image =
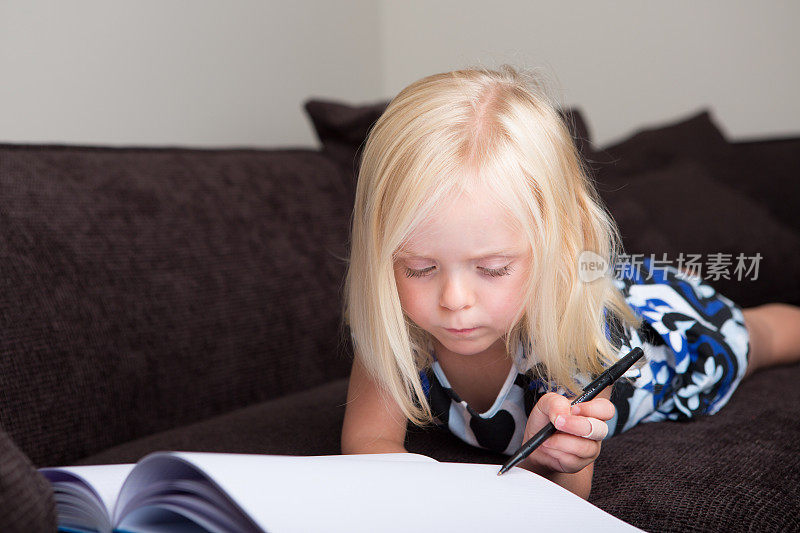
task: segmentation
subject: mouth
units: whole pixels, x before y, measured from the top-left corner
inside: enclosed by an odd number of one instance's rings
[[[468,334],[475,331],[480,328],[477,327],[473,327],[475,328],[459,329],[445,328],[448,332],[459,335],[466,334]]]

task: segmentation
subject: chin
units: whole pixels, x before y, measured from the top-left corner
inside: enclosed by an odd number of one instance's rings
[[[453,338],[442,339],[437,337],[438,342],[448,350],[455,353],[466,356],[476,355],[488,349],[493,343],[487,343],[485,338],[465,339],[451,339]]]

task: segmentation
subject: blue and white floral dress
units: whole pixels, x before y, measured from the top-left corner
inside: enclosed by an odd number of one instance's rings
[[[700,415],[713,414],[726,404],[744,375],[749,355],[749,334],[745,326],[741,308],[696,277],[690,277],[670,266],[654,268],[646,258],[641,268],[629,263],[614,280],[628,304],[643,319],[641,328],[621,327],[621,323],[608,315],[607,331],[621,358],[635,347],[643,348],[646,363],[624,374],[630,380],[618,380],[613,389],[611,399],[616,408],[616,415],[609,422],[609,437],[627,430],[639,423],[667,420],[686,420]],[[479,413],[462,400],[450,385],[433,352],[433,366],[419,372],[426,396],[439,426],[444,427],[468,444],[510,455],[521,445],[527,419],[536,401],[549,390],[548,384],[519,372],[521,358],[536,357],[520,347],[508,376],[493,405],[485,412]]]

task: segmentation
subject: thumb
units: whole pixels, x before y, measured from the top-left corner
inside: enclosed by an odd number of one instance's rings
[[[537,432],[549,422],[555,426],[556,418],[560,415],[569,415],[571,405],[569,400],[563,396],[554,392],[548,392],[539,399],[532,410],[526,428],[526,439],[533,435]]]

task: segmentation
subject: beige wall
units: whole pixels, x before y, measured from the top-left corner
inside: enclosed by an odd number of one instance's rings
[[[707,106],[730,138],[800,133],[800,71],[796,57],[800,39],[793,27],[800,18],[800,3],[792,1],[749,2],[720,0],[659,2],[639,0],[560,2],[501,0],[490,3],[474,0],[296,0],[283,2],[262,0],[70,0],[0,0],[0,141],[203,146],[315,146],[314,133],[302,110],[303,100],[316,96],[358,103],[388,98],[407,83],[427,74],[474,64],[496,66],[504,62],[543,70],[553,81],[563,104],[580,106],[589,120],[594,138],[601,144],[620,138],[641,126],[680,118]]]
[[[284,146],[316,144],[313,128],[302,110],[303,101],[312,95],[362,100],[380,93],[378,7],[372,0],[325,1],[199,0],[0,0],[0,141],[209,146],[217,145]]]
[[[722,129],[732,138],[786,133],[800,136],[800,32],[796,31],[800,15],[800,1],[670,0],[666,2],[638,0],[598,1],[552,1],[498,0],[490,3],[479,0],[451,0],[432,2],[422,0],[386,1],[382,3],[384,91],[390,95],[411,81],[429,73],[475,64],[494,66],[507,62],[542,69],[560,88],[560,101],[583,108],[595,139],[602,144],[619,138],[639,126],[672,120],[708,106]]]

